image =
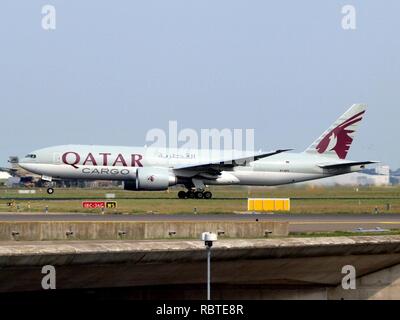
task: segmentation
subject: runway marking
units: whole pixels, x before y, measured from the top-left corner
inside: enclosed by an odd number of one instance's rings
[[[400,221],[397,222],[393,221],[322,221],[318,222],[314,221],[308,221],[294,222],[290,222],[289,220],[289,223],[293,225],[294,224],[336,224],[376,224],[400,224]]]

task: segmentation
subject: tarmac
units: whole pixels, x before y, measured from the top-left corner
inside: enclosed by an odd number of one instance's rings
[[[190,221],[194,222],[199,221],[256,221],[289,221],[289,232],[312,232],[345,231],[355,231],[362,232],[368,230],[376,231],[377,233],[383,231],[375,228],[388,229],[400,229],[400,215],[390,214],[252,214],[241,213],[223,214],[159,214],[155,213],[143,214],[98,214],[76,213],[35,213],[22,212],[18,213],[0,213],[0,222],[9,221],[15,221],[19,222],[24,221],[72,221],[76,222],[81,221],[108,221],[113,222],[136,221]]]

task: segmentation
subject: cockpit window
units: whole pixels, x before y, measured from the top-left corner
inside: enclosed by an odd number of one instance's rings
[[[36,157],[36,155],[34,154],[30,154],[26,155],[26,158],[30,158],[35,159]]]

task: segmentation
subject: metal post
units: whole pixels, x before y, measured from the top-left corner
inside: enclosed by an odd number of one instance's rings
[[[210,246],[207,246],[207,300],[211,300],[210,295],[210,272],[211,272],[210,268],[211,248]]]
[[[210,286],[211,278],[211,248],[212,246],[214,241],[217,241],[218,236],[214,233],[208,232],[203,232],[201,236],[202,242],[203,240],[206,247],[207,257],[207,300],[211,300],[211,290]]]

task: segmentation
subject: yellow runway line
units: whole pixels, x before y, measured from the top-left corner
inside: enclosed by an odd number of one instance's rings
[[[385,221],[340,221],[323,221],[319,222],[313,221],[306,222],[308,221],[303,221],[301,222],[291,222],[289,223],[293,225],[298,224],[300,225],[305,224],[400,224],[400,220],[399,222]]]

